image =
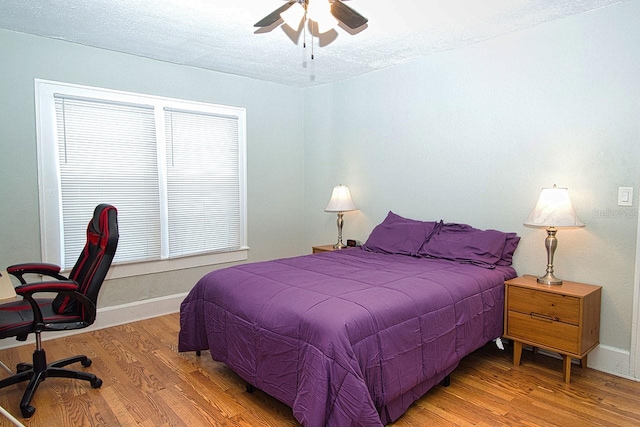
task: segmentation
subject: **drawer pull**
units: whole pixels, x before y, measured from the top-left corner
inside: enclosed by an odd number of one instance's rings
[[[531,318],[537,320],[543,321],[551,323],[555,321],[559,321],[559,318],[537,313],[531,311],[530,316]]]

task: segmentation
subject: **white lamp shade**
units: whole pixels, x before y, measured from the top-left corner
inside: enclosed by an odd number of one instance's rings
[[[534,227],[541,227],[570,228],[584,227],[585,225],[578,217],[573,208],[567,188],[559,188],[555,186],[552,188],[543,188],[536,205],[524,223],[525,226]]]
[[[280,14],[280,16],[283,20],[286,25],[295,30],[299,29],[303,19],[305,12],[304,7],[299,3],[295,3],[285,11]]]
[[[331,198],[325,209],[325,212],[341,212],[357,210],[356,206],[352,201],[348,187],[340,185],[333,188]]]

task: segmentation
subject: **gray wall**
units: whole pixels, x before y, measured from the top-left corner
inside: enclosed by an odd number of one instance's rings
[[[626,3],[553,22],[339,83],[304,90],[0,30],[0,265],[40,259],[33,79],[38,78],[246,107],[248,120],[248,178],[250,261],[308,253],[310,245],[332,243],[336,240],[335,215],[322,212],[334,184],[347,184],[360,211],[345,214],[345,236],[364,240],[389,209],[408,217],[463,222],[479,227],[518,232],[522,239],[514,264],[520,274],[542,274],[545,266],[544,231],[525,228],[521,224],[535,204],[541,187],[556,184],[569,187],[574,205],[587,228],[560,232],[555,272],[561,278],[604,285],[601,343],[626,350],[630,345],[640,166],[640,2]],[[210,267],[200,268],[110,281],[101,297],[102,307],[187,291]],[[618,186],[635,186],[636,206],[620,209],[616,203]]]
[[[305,237],[311,245],[336,241],[335,216],[322,212],[334,184],[348,185],[359,211],[345,214],[344,236],[365,240],[373,227],[383,219],[388,210],[413,218],[468,223],[477,227],[517,232],[522,238],[514,263],[519,274],[543,275],[546,265],[545,230],[525,228],[522,224],[534,206],[541,188],[555,184],[568,187],[577,213],[586,224],[586,229],[560,231],[555,263],[558,278],[603,285],[601,343],[622,349],[630,349],[640,160],[640,2],[628,2],[616,6],[552,22],[464,48],[443,53],[333,85],[305,89]],[[635,187],[635,207],[625,209],[617,206],[618,186]]]
[[[248,159],[248,230],[249,256],[251,261],[295,255],[308,250],[303,244],[303,119],[302,115],[303,95],[301,90],[255,80],[156,61],[49,39],[0,30],[0,201],[0,269],[17,262],[41,260],[40,248],[34,92],[34,78],[44,79],[214,103],[245,107],[247,111]],[[110,306],[188,291],[211,266],[109,281],[100,296],[100,306]]]

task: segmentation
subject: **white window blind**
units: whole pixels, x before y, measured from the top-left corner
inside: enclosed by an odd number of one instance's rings
[[[160,255],[160,235],[158,169],[156,159],[156,137],[153,107],[69,98],[61,95],[55,95],[59,156],[64,242],[64,266],[73,266],[85,243],[86,226],[96,205],[106,202],[116,206],[119,212],[119,229],[121,236],[114,261],[137,261],[156,258]]]
[[[216,105],[60,83],[36,80],[36,104],[41,223],[44,261],[59,264],[66,270],[73,266],[85,242],[86,227],[96,205],[109,202],[118,208],[120,239],[114,263],[131,267],[117,277],[246,259],[246,198],[245,111],[241,108]]]
[[[238,134],[237,118],[219,115],[169,109],[165,109],[165,119],[169,249],[171,257],[194,253],[239,248],[241,244],[241,227]]]

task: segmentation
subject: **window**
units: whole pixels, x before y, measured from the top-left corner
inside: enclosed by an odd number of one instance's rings
[[[114,262],[116,267],[134,263],[139,265],[120,275],[127,275],[246,259],[245,109],[222,106],[46,81],[36,80],[37,131],[43,260],[71,268],[84,244],[86,225],[95,206],[100,203],[111,203],[119,210],[120,241]]]

